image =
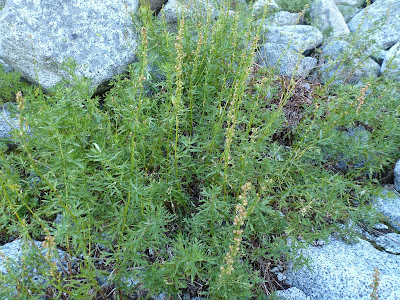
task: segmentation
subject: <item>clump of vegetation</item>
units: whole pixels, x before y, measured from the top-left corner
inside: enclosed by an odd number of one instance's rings
[[[21,75],[18,71],[7,72],[2,64],[0,62],[0,105],[6,102],[9,102],[15,100],[15,96],[18,91],[22,89],[25,90],[29,88],[26,82],[21,81]]]
[[[71,88],[58,87],[50,94],[43,94],[40,89],[28,89],[17,97],[20,122],[32,128],[31,133],[23,126],[15,132],[16,150],[0,152],[0,180],[2,192],[0,202],[0,236],[21,236],[44,241],[47,248],[57,247],[66,251],[66,267],[58,270],[50,256],[38,259],[26,257],[23,268],[10,266],[8,275],[1,275],[0,296],[9,298],[40,297],[74,299],[92,297],[96,299],[146,297],[164,293],[173,298],[186,293],[214,298],[245,299],[268,294],[278,286],[270,269],[288,259],[303,262],[296,254],[298,249],[317,239],[326,239],[332,232],[352,234],[346,223],[368,222],[373,216],[369,202],[380,177],[392,165],[399,148],[399,131],[398,84],[379,79],[364,87],[344,86],[324,86],[298,78],[281,78],[268,69],[260,69],[254,62],[259,30],[249,19],[250,15],[221,13],[216,20],[207,15],[194,19],[180,19],[177,33],[168,32],[162,19],[155,19],[148,10],[142,9],[134,24],[141,27],[141,43],[137,50],[139,62],[130,66],[128,76],[116,78],[110,91],[101,98],[90,96],[86,79],[74,77]],[[347,132],[361,125],[370,137],[366,140],[346,138]],[[32,269],[42,272],[43,281],[17,280]],[[344,158],[351,168],[339,170],[336,163]],[[288,239],[299,242],[288,245]]]
[[[276,2],[279,6],[281,10],[285,11],[294,12],[300,12],[304,10],[306,6],[307,7],[310,7],[311,5],[311,1],[309,0],[277,0]]]

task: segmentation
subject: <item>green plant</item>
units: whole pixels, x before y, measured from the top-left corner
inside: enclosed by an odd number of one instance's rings
[[[306,6],[310,7],[311,5],[311,1],[309,0],[278,0],[276,1],[279,6],[281,10],[285,11],[294,12],[300,12],[304,10]]]
[[[399,132],[398,83],[379,79],[363,89],[351,86],[323,86],[297,78],[281,78],[253,65],[260,29],[253,24],[246,13],[231,15],[222,10],[216,20],[209,14],[190,19],[181,17],[176,34],[169,32],[163,19],[153,17],[145,7],[133,19],[134,25],[141,29],[141,43],[137,50],[138,62],[130,66],[128,75],[117,77],[102,99],[91,97],[87,80],[73,76],[69,84],[57,86],[51,94],[42,94],[39,89],[29,89],[18,97],[20,123],[32,127],[31,134],[22,125],[13,136],[19,147],[11,151],[0,150],[0,180],[2,192],[0,202],[0,232],[44,240],[63,249],[76,260],[59,276],[49,276],[47,285],[35,285],[28,281],[19,282],[21,298],[46,296],[86,299],[88,295],[100,298],[105,295],[122,298],[130,296],[147,297],[163,292],[174,298],[187,292],[212,298],[245,299],[264,293],[265,280],[269,266],[291,258],[303,262],[293,253],[316,239],[327,238],[331,232],[348,233],[341,224],[353,219],[354,224],[373,218],[369,200],[381,173],[392,164],[399,149]],[[345,140],[346,132],[360,124],[370,133],[366,143]],[[366,158],[364,165],[344,171],[335,170],[339,155],[346,156],[350,165],[355,165],[360,156]],[[0,283],[0,296],[15,278],[15,270],[11,269]],[[66,65],[72,75],[75,64],[70,60]],[[288,238],[300,241],[289,246]]]
[[[0,63],[0,104],[14,100],[15,96],[15,95],[19,90],[23,89],[27,89],[28,87],[27,83],[21,81],[21,74],[18,72],[14,71],[9,73],[5,72],[4,66]]]

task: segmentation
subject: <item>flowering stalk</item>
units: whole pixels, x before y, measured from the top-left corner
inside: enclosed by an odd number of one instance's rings
[[[239,197],[240,202],[236,206],[236,213],[233,224],[236,228],[233,230],[234,238],[234,244],[229,246],[229,251],[226,255],[224,259],[225,265],[220,267],[220,276],[219,274],[220,279],[224,278],[226,275],[230,275],[234,269],[233,264],[235,258],[240,250],[240,246],[242,239],[243,231],[242,227],[244,224],[246,218],[251,211],[252,210],[246,209],[248,204],[247,197],[248,192],[250,191],[252,186],[250,182],[246,182],[241,188],[243,192]]]
[[[50,265],[50,275],[54,277],[56,277],[60,275],[62,275],[57,272],[57,266],[55,261],[54,258],[56,258],[57,249],[56,248],[55,237],[51,235],[47,227],[45,230],[46,234],[45,239],[42,243],[42,247],[46,249],[47,249],[45,256]]]
[[[356,113],[356,115],[358,115],[361,108],[364,103],[366,91],[367,91],[370,85],[369,81],[361,90],[361,95],[357,98],[358,104],[359,102],[358,107]]]
[[[191,80],[189,86],[191,87],[189,96],[190,100],[190,136],[192,132],[193,122],[193,100],[194,84],[196,77],[199,65],[200,59],[200,52],[203,47],[204,43],[204,38],[202,33],[200,33],[199,38],[197,45],[193,63],[192,64],[192,69]]]
[[[378,294],[378,290],[380,278],[380,273],[377,267],[374,268],[373,282],[370,286],[373,290],[371,294],[370,293],[370,298],[373,300],[378,300],[379,298]]]
[[[256,48],[259,38],[257,34],[250,48],[251,50],[249,55],[246,51],[242,53],[241,58],[242,63],[246,66],[245,71],[237,80],[234,86],[232,98],[227,115],[228,119],[228,126],[226,130],[226,136],[224,157],[223,158],[225,163],[224,178],[224,190],[227,177],[227,172],[228,166],[231,160],[230,152],[233,139],[235,135],[235,130],[237,119],[238,107],[240,107],[242,96],[243,91],[238,89],[246,86],[246,82],[249,77],[253,67],[255,53],[254,49]]]
[[[179,132],[179,113],[181,105],[181,101],[183,88],[183,82],[182,78],[183,74],[183,60],[185,56],[183,49],[183,36],[184,22],[184,18],[182,18],[179,25],[179,29],[175,44],[175,48],[177,52],[177,56],[176,60],[177,62],[175,67],[176,75],[176,92],[172,99],[172,103],[175,110],[175,155],[175,159],[174,163],[176,172],[177,172],[177,151]]]

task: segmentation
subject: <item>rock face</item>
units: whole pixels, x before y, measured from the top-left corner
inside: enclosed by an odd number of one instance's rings
[[[398,81],[400,80],[400,42],[399,42],[393,46],[386,54],[381,67],[381,71],[380,71],[382,75],[390,77]]]
[[[123,2],[110,0],[100,1],[93,0],[66,2],[62,0],[49,0],[35,1],[21,0],[19,1],[8,1],[0,14],[0,50],[1,58],[14,69],[21,72],[24,78],[35,83],[39,83],[46,90],[50,89],[63,80],[63,76],[68,78],[67,72],[63,71],[62,64],[68,58],[74,59],[77,65],[76,74],[84,76],[91,79],[93,91],[98,88],[101,90],[113,76],[122,73],[129,64],[135,61],[134,51],[137,44],[135,30],[131,24],[129,12],[137,10],[139,0],[131,0]]]
[[[257,54],[257,62],[260,66],[265,67],[276,68],[276,74],[287,76],[298,76],[305,77],[309,75],[311,71],[317,66],[317,60],[312,57],[304,57],[308,53],[313,51],[317,46],[321,44],[323,37],[319,30],[314,27],[305,25],[286,25],[284,26],[263,26],[263,41],[265,42],[260,48]]]
[[[337,7],[342,15],[347,24],[354,16],[362,10],[362,9],[356,6],[344,5],[337,5]]]
[[[302,24],[303,22],[303,18],[300,14],[296,13],[292,13],[285,11],[281,11],[276,13],[272,16],[273,17],[267,19],[266,22],[267,26],[276,26],[295,25]]]
[[[169,0],[165,5],[162,12],[159,16],[165,18],[166,23],[172,25],[177,24],[178,20],[178,16],[182,16],[183,14],[187,17],[191,17],[197,12],[202,15],[206,15],[209,10],[214,17],[216,14],[216,9],[213,4],[215,4],[219,1],[213,0],[209,0],[211,1],[206,0],[190,1],[187,2],[182,0]]]
[[[340,40],[329,43],[322,48],[319,63],[320,66],[321,82],[326,83],[333,77],[335,77],[335,83],[351,83],[360,82],[363,77],[374,76],[378,76],[381,67],[372,59],[368,57],[361,58],[353,55],[350,44],[345,41]]]
[[[6,244],[0,247],[0,253],[4,254],[0,256],[0,272],[4,274],[9,273],[6,267],[7,259],[13,261],[19,265],[21,258],[23,254],[22,247],[23,249],[23,242],[21,239],[17,239],[12,242]],[[41,254],[45,256],[48,250],[42,247],[42,242],[38,241],[32,241],[35,245],[41,252]],[[57,250],[59,256],[61,260],[67,254],[61,250]],[[59,262],[55,257],[54,262]]]
[[[311,300],[311,298],[305,295],[304,292],[303,292],[295,287],[291,287],[291,288],[284,290],[280,290],[276,292],[276,295],[280,298],[278,299],[293,300]]]
[[[279,8],[279,7],[275,0],[257,0],[253,5],[253,11],[256,18],[258,17],[262,17],[265,11],[268,13],[269,12],[280,9]]]
[[[377,238],[376,243],[386,251],[390,253],[396,254],[400,254],[400,235],[396,233],[388,233]]]
[[[6,73],[9,73],[13,71],[13,69],[2,60],[0,58],[0,65]]]
[[[287,44],[279,44],[265,43],[259,50],[257,56],[257,62],[260,66],[265,67],[271,67],[276,68],[276,74],[287,76],[299,76],[306,77],[316,66],[317,60],[311,57],[305,57],[297,52],[296,50],[291,47],[288,47]]]
[[[400,159],[396,164],[394,170],[394,187],[399,193],[400,191]],[[400,212],[400,209],[399,210]]]
[[[289,25],[285,26],[264,26],[264,32],[263,36],[265,41],[269,43],[276,44],[280,44],[289,45],[298,52],[301,53],[306,52],[316,47],[322,43],[323,37],[320,31],[313,26],[303,25]]]
[[[71,79],[64,69],[63,62],[71,57],[77,64],[76,75],[82,75],[90,79],[92,90],[103,91],[112,77],[123,72],[129,64],[135,61],[134,51],[137,44],[137,29],[133,28],[128,14],[137,10],[139,0],[126,1],[127,5],[111,0],[101,1],[91,0],[69,4],[61,0],[43,0],[34,5],[30,0],[8,1],[0,14],[0,59],[4,60],[8,71],[14,69],[20,72],[25,80],[36,83],[40,83],[45,90],[49,90],[64,79]],[[349,46],[345,41],[326,43],[322,51],[319,63],[322,82],[327,82],[334,75],[340,77],[341,82],[356,82],[369,75],[377,76],[380,70],[382,75],[398,76],[399,68],[387,68],[387,63],[393,56],[394,66],[398,65],[398,57],[393,46],[381,68],[374,60],[380,63],[386,58],[384,50],[400,40],[400,8],[400,2],[396,0],[379,0],[355,16],[349,24],[352,31],[358,27],[365,12],[369,15],[361,26],[362,33],[372,28],[374,22],[387,16],[384,26],[373,33],[383,54],[377,57],[361,59],[356,57],[351,57],[343,64],[337,60]],[[293,25],[298,21],[299,15],[286,12],[278,12],[264,25],[264,43],[258,57],[263,57],[265,66],[276,66],[280,70],[279,74],[288,76],[292,74],[306,76],[317,66],[314,58],[298,56],[292,51],[280,60],[274,51],[280,51],[291,42],[291,49],[307,56],[322,43],[323,37],[320,31],[313,26]],[[317,0],[312,10],[313,21],[322,31],[332,27],[332,35],[345,35],[350,31],[335,4],[358,9],[362,4],[362,0]],[[147,0],[155,11],[159,10],[163,5],[162,14],[167,23],[176,27],[178,15],[183,14],[188,17],[193,17],[198,11],[203,16],[209,12],[215,17],[221,0],[201,0],[188,2],[181,0]],[[271,10],[280,9],[274,0],[258,0],[253,5],[253,11],[258,12],[266,6]],[[273,53],[265,55],[268,47]]]
[[[314,21],[315,25],[320,31],[324,32],[330,32],[330,35],[335,36],[347,35],[350,31],[343,16],[335,4],[333,0],[317,0],[312,4],[311,14]]]
[[[355,244],[349,244],[335,238],[331,237],[325,246],[310,246],[302,253],[310,258],[310,268],[303,267],[295,272],[291,265],[286,273],[286,283],[293,287],[285,291],[280,291],[276,294],[284,299],[321,299],[325,300],[348,299],[369,299],[372,291],[373,276],[375,267],[379,270],[379,281],[378,294],[380,299],[400,299],[400,234],[396,233],[385,224],[376,224],[371,233],[360,228],[355,229],[369,241],[359,238]],[[373,204],[381,213],[387,217],[390,224],[395,230],[400,230],[400,196],[388,187],[376,200]],[[375,248],[370,242],[375,243]]]
[[[339,299],[370,299],[370,295],[373,289],[369,286],[373,283],[374,268],[377,267],[380,273],[379,294],[380,299],[400,299],[400,257],[376,249],[369,243],[361,239],[355,244],[351,245],[332,238],[325,247],[318,247],[310,246],[306,252],[311,258],[310,265],[311,271],[306,266],[296,271],[291,270],[287,272],[287,283],[299,289],[312,299],[330,300]]]
[[[400,231],[400,197],[397,192],[390,189],[385,189],[381,195],[375,199],[374,205],[377,209],[387,217],[390,224],[394,228],[398,231]],[[400,164],[398,163],[396,167]]]
[[[177,1],[179,0],[169,0],[165,6],[163,7],[162,12],[159,16],[165,18],[165,21],[169,24],[176,24],[178,20],[178,16],[182,14],[185,10],[183,6]]]
[[[68,269],[67,263],[64,259],[69,256],[63,250],[57,250],[57,255],[54,253],[48,253],[48,249],[44,248],[42,242],[33,240],[33,245],[29,241],[26,245],[21,239],[17,239],[0,247],[0,274],[5,275],[9,272],[9,267],[15,267],[13,275],[19,277],[21,273],[23,276],[27,276],[26,272],[29,270],[29,279],[39,284],[45,284],[45,278],[37,270],[43,266],[44,266],[46,256],[50,254],[50,259],[52,263],[56,264],[57,270],[61,274],[63,270]],[[35,257],[33,262],[28,264],[24,262],[23,258],[32,254],[31,249],[35,247],[40,251],[42,257]],[[1,298],[4,299],[16,299],[16,287],[13,286],[7,293],[8,298]],[[2,291],[2,296],[6,296],[6,292]],[[25,246],[26,252],[22,251]]]
[[[400,1],[396,0],[378,0],[354,16],[348,24],[350,31],[354,32],[360,30],[360,35],[367,34],[376,41],[377,44],[385,49],[388,49],[400,40]]]
[[[361,7],[364,3],[366,1],[362,0],[334,0],[334,3],[337,5],[341,5],[356,6]]]
[[[19,128],[19,124],[18,119],[12,117],[12,115],[10,111],[5,108],[5,106],[0,106],[0,138],[9,138],[11,135],[11,131],[15,129],[15,128]]]

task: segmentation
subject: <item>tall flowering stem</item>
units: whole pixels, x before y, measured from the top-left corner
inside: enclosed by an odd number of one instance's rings
[[[358,109],[357,107],[356,115],[358,115],[360,110],[361,110],[362,106],[364,103],[366,92],[368,89],[370,85],[370,83],[367,83],[361,90],[361,95],[357,98],[358,104]]]
[[[227,181],[228,172],[228,166],[232,159],[230,153],[232,143],[235,136],[235,128],[237,123],[237,119],[238,109],[240,107],[243,96],[243,90],[246,85],[246,82],[249,77],[252,70],[255,56],[255,49],[257,45],[260,37],[256,35],[252,43],[249,51],[244,51],[241,56],[241,63],[245,66],[244,71],[238,78],[234,86],[229,107],[227,114],[228,120],[228,126],[226,130],[226,135],[224,155],[221,159],[221,162],[223,159],[225,164],[224,169],[224,191],[225,189],[225,185]]]
[[[148,65],[147,50],[148,52],[148,40],[147,29],[146,27],[142,27],[141,30],[141,36],[142,40],[141,47],[141,72],[139,80],[140,88],[142,91],[143,87],[143,83],[146,78],[146,74]]]
[[[136,111],[134,126],[130,134],[130,170],[133,175],[136,167],[135,152],[136,148],[136,142],[137,126],[140,122],[139,118],[143,103],[144,99],[146,102],[146,97],[143,97],[144,83],[147,78],[147,73],[148,59],[147,55],[148,49],[148,35],[146,27],[141,27],[141,44],[140,48],[141,58],[141,66],[140,75],[135,89],[139,89],[139,103],[134,108],[133,115]],[[124,210],[124,214],[122,226],[120,233],[123,234],[126,226],[126,222],[129,208],[132,196],[132,192],[129,188],[127,200]]]
[[[235,228],[233,231],[234,236],[233,241],[233,245],[229,245],[229,250],[224,259],[224,265],[220,269],[219,279],[222,279],[231,274],[234,270],[233,266],[235,258],[240,250],[240,245],[242,240],[243,232],[242,228],[245,223],[246,218],[251,211],[251,210],[247,209],[248,202],[247,197],[248,192],[251,190],[252,186],[250,182],[246,182],[241,188],[243,193],[239,197],[239,201],[236,206],[236,213],[233,224]]]
[[[193,63],[192,64],[192,70],[190,82],[189,87],[190,85],[190,91],[189,95],[190,101],[190,136],[192,132],[193,122],[193,94],[195,89],[194,86],[195,81],[197,74],[198,69],[200,62],[200,54],[204,44],[205,43],[204,38],[202,33],[200,32],[199,36],[199,40],[198,40],[195,54]]]
[[[237,118],[236,109],[236,102],[238,94],[238,83],[236,83],[234,88],[234,92],[227,115],[228,119],[228,123],[229,125],[226,130],[225,151],[225,158],[224,156],[225,164],[225,178],[227,175],[226,171],[230,160],[231,160],[230,154],[230,150],[232,142],[234,137]]]
[[[176,38],[175,47],[177,53],[175,70],[176,72],[176,90],[175,95],[172,96],[172,103],[174,108],[175,116],[175,154],[175,158],[174,163],[176,172],[177,174],[177,150],[179,134],[179,114],[182,103],[181,102],[182,98],[183,84],[183,61],[185,57],[185,54],[183,50],[183,38],[184,22],[184,18],[182,18],[179,25],[179,29],[178,34]]]
[[[370,298],[373,300],[378,300],[379,298],[378,294],[378,290],[380,278],[380,273],[377,267],[374,268],[373,283],[369,286],[373,289],[370,295]]]

